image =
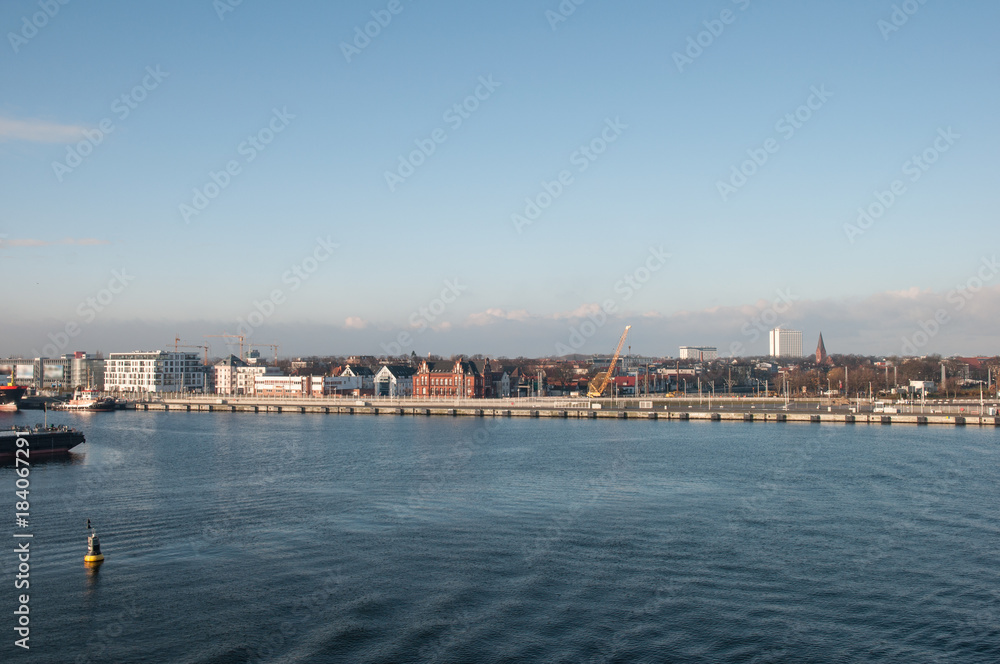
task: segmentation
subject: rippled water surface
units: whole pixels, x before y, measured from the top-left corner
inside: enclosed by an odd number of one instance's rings
[[[36,462],[31,473],[31,650],[23,661],[42,662],[837,662],[1000,662],[1000,507],[997,454],[1000,433],[992,429],[768,424],[118,412],[48,417],[81,427],[89,439],[68,461]],[[16,559],[9,545],[0,556],[4,613],[0,661],[23,655],[13,644]],[[87,517],[98,527],[107,560],[96,575],[83,569]],[[0,483],[13,533],[14,470],[0,467]],[[0,426],[33,423],[40,413],[4,414]]]

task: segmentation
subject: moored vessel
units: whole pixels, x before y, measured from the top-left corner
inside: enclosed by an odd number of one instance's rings
[[[18,455],[29,460],[35,457],[49,456],[66,454],[74,447],[85,442],[85,437],[82,432],[64,425],[60,426],[49,426],[37,425],[33,428],[0,430],[0,461],[5,461],[14,458],[18,450],[23,449],[27,450],[26,454]]]
[[[27,387],[14,386],[14,375],[12,371],[9,377],[7,385],[0,386],[0,411],[14,411],[18,410],[18,406],[21,399],[27,390]]]
[[[62,402],[58,402],[52,405],[52,408],[57,410],[74,411],[105,412],[116,409],[116,403],[114,399],[110,397],[101,397],[99,391],[88,389],[76,391],[72,400]]]

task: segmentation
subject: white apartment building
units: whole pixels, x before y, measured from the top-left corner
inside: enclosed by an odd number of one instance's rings
[[[241,360],[234,355],[230,355],[229,357],[216,363],[212,368],[213,374],[213,382],[215,394],[230,396],[242,393],[237,390],[237,373],[239,368],[246,366],[246,363]]]
[[[706,361],[718,359],[718,352],[717,347],[699,346],[700,347],[684,346],[679,347],[679,359],[689,359],[701,361]]]
[[[788,330],[781,328],[775,328],[769,332],[769,355],[775,357],[786,357],[799,358],[803,357],[802,331]]]
[[[374,382],[376,387],[375,395],[395,398],[402,397],[411,397],[413,393],[413,374],[417,371],[413,367],[397,365],[383,365],[375,375]]]
[[[109,391],[160,393],[169,392],[204,392],[206,373],[201,364],[197,353],[158,351],[134,351],[130,353],[111,353],[105,362],[104,379],[104,390]]]

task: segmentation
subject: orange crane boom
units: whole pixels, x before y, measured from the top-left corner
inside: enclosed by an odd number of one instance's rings
[[[613,377],[615,368],[622,348],[629,332],[631,326],[627,325],[619,341],[607,372],[599,372],[591,381],[591,386],[588,390],[588,398],[595,398],[599,397],[604,393],[611,378]]]

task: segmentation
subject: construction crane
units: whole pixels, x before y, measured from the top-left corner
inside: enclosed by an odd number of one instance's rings
[[[248,344],[248,350],[252,349],[255,347],[268,347],[273,349],[274,353],[274,365],[277,366],[278,356],[278,350],[279,346],[276,344]]]
[[[622,348],[629,332],[631,326],[627,325],[619,341],[609,367],[607,371],[597,373],[590,382],[590,386],[588,390],[588,398],[597,398],[602,396],[614,374],[615,368]]]
[[[240,347],[239,359],[242,360],[244,359],[244,355],[243,351],[245,336],[243,335],[223,334],[218,335],[204,335],[208,338],[223,338],[228,340],[231,339],[238,339]]]
[[[208,366],[208,355],[209,347],[206,345],[187,345],[179,344],[180,338],[175,335],[174,344],[175,352],[178,352],[179,348],[196,348],[204,350],[204,366]]]

